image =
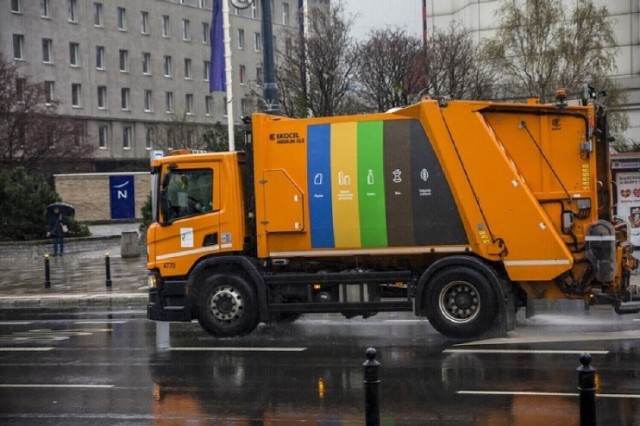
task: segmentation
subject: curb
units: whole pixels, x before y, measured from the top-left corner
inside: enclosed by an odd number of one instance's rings
[[[148,294],[142,293],[96,293],[90,294],[47,295],[17,296],[0,296],[0,310],[23,309],[55,309],[64,308],[68,309],[75,308],[110,307],[146,308],[148,301]]]

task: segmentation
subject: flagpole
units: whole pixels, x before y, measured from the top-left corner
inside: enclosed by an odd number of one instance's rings
[[[231,50],[230,24],[229,19],[229,7],[228,0],[222,0],[223,27],[224,41],[226,84],[226,93],[227,101],[226,106],[228,131],[229,151],[235,151],[234,129],[233,106],[232,73]]]

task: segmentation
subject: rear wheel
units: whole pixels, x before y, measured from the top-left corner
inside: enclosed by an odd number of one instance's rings
[[[490,283],[480,272],[472,268],[464,266],[455,266],[446,269],[436,274],[431,281],[428,292],[426,296],[430,322],[436,330],[445,335],[453,337],[469,337],[476,336],[488,330],[497,316],[497,304],[495,292]]]
[[[258,315],[255,291],[244,278],[234,275],[214,275],[206,280],[200,292],[197,304],[198,314],[198,322],[207,332],[217,337],[227,337],[243,335],[249,333],[255,329],[258,323]]]

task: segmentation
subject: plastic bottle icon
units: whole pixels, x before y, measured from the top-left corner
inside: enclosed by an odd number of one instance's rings
[[[367,179],[367,184],[370,185],[374,185],[374,179],[373,170],[371,169],[368,170]]]

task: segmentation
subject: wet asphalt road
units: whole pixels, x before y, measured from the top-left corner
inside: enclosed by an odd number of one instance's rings
[[[576,369],[581,351],[591,352],[598,375],[598,425],[640,425],[640,315],[618,316],[606,307],[594,307],[588,312],[573,308],[561,313],[539,315],[529,320],[520,317],[518,327],[508,338],[466,342],[455,341],[437,334],[426,321],[404,313],[380,314],[372,318],[347,320],[338,315],[308,315],[291,324],[261,325],[256,332],[243,338],[214,339],[205,334],[197,324],[171,324],[168,339],[165,328],[145,319],[141,310],[16,310],[0,319],[0,425],[91,425],[296,424],[347,425],[364,424],[363,367],[366,347],[376,347],[380,364],[380,413],[382,425],[579,425]]]

